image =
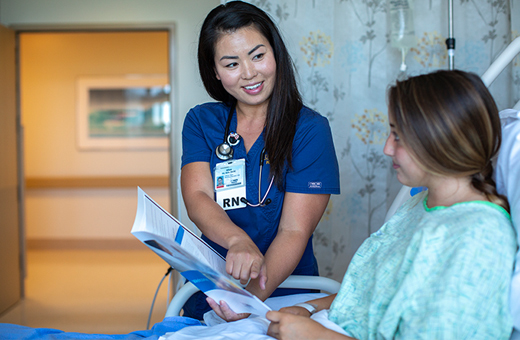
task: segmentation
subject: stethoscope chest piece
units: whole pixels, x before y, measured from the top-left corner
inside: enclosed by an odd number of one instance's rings
[[[222,160],[228,160],[232,158],[233,156],[233,150],[231,146],[227,143],[222,143],[217,147],[216,152],[217,157]]]
[[[233,158],[233,150],[231,146],[236,146],[240,142],[241,138],[239,134],[235,132],[230,132],[230,126],[233,113],[235,109],[235,105],[231,105],[226,123],[224,136],[224,140],[216,149],[216,154],[219,159],[225,161]]]

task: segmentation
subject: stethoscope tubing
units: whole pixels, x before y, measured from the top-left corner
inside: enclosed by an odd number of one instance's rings
[[[255,207],[264,206],[270,203],[270,200],[266,201],[267,196],[269,193],[273,184],[274,180],[274,176],[271,177],[270,183],[268,188],[263,198],[261,198],[261,184],[263,165],[263,157],[265,153],[265,148],[262,152],[261,162],[260,169],[258,186],[259,190],[258,191],[258,199],[259,203],[255,204],[253,204],[249,202],[245,198],[244,200],[246,204],[252,207]]]
[[[233,149],[230,147],[238,144],[239,139],[234,139],[236,140],[235,144],[230,142],[230,133],[229,131],[233,113],[235,110],[235,103],[230,108],[227,119],[225,129],[223,141],[218,147],[217,145],[216,153],[217,157],[222,160],[230,160],[233,156]],[[264,161],[265,153],[265,146],[262,150],[260,157],[260,167],[258,189],[258,203],[254,204],[250,203],[247,199],[243,197],[241,201],[251,207],[260,207],[265,206],[272,201],[266,198],[271,189],[274,182],[274,176],[271,177],[270,183],[265,195],[261,198],[261,187],[262,173]],[[227,150],[223,153],[222,150]]]

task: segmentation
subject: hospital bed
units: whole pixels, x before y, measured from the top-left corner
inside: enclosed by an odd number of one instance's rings
[[[301,288],[321,290],[333,294],[339,290],[340,284],[336,281],[323,277],[295,276],[291,276],[279,286],[282,288]],[[520,36],[512,42],[507,47],[490,66],[482,76],[483,82],[489,87],[498,76],[504,69],[520,52]],[[199,290],[189,282],[179,289],[170,303],[165,316],[171,316],[178,315],[183,305],[191,295]],[[385,223],[405,201],[415,194],[421,191],[423,188],[411,188],[407,186],[402,186],[386,214]],[[520,100],[513,109],[520,111]],[[520,173],[517,173],[518,182],[520,187]],[[514,215],[520,215],[520,206],[517,206],[518,212]],[[180,211],[185,211],[184,207],[180,206]],[[508,112],[509,115],[515,115],[512,112]],[[520,220],[515,224],[520,226]],[[520,131],[518,138],[520,144]],[[520,308],[520,295],[519,297],[519,310]],[[183,202],[181,197],[178,202]],[[520,319],[518,326],[520,330]],[[515,118],[508,117],[510,120]],[[520,169],[520,160],[518,166]],[[506,115],[503,111],[501,114]],[[180,188],[178,193],[180,194]]]
[[[510,200],[512,221],[517,232],[518,241],[520,245],[520,121],[520,101],[511,109],[500,112],[504,135],[500,154],[496,163],[496,173],[497,187],[500,193],[507,195]],[[333,280],[323,277],[291,276],[281,284],[281,288],[298,288],[317,289],[330,293],[335,293],[339,290],[340,284]],[[482,76],[482,80],[489,87],[502,71],[520,52],[520,36],[507,47]],[[515,328],[511,340],[520,340],[520,249],[516,258],[515,276],[512,283],[511,302]],[[167,317],[179,315],[181,308],[191,295],[199,290],[190,283],[186,283],[177,293],[172,300],[166,312]],[[390,207],[385,218],[385,223],[405,201],[423,189],[421,188],[411,188],[403,185]]]
[[[512,221],[517,233],[518,243],[520,244],[520,128],[520,110],[508,109],[500,112],[503,135],[501,149],[495,164],[495,176],[499,192],[507,196],[510,204]],[[305,288],[318,289],[330,293],[335,293],[340,289],[340,284],[333,280],[322,277],[291,276],[279,286],[285,288]],[[520,340],[520,249],[516,256],[516,265],[511,287],[511,309],[514,321],[515,330],[510,340]],[[181,288],[171,301],[166,313],[166,317],[177,316],[186,300],[194,293],[199,290],[189,282]],[[423,189],[403,186],[399,192],[387,213],[386,220],[409,198]],[[280,306],[290,305],[312,299],[311,294],[306,294],[299,299],[292,296],[275,298]],[[293,299],[280,303],[279,298]],[[183,333],[193,334],[194,331],[187,330]],[[520,38],[518,38],[518,48],[520,51]],[[487,85],[493,80],[488,78]],[[269,299],[265,302],[269,304]],[[212,338],[208,336],[203,338]]]
[[[520,110],[509,109],[500,112],[503,134],[503,142],[495,166],[495,176],[499,192],[507,195],[511,208],[511,218],[517,232],[518,243],[520,244],[520,234],[518,229],[520,225]],[[246,333],[251,339],[270,339],[264,335],[268,325],[264,319],[254,318],[250,320],[242,320],[236,325],[215,322],[209,327],[191,327],[185,328],[173,334],[166,335],[166,340],[183,339],[232,339],[241,340]],[[520,340],[520,250],[516,256],[516,264],[515,273],[512,281],[510,298],[513,321],[515,328],[510,340]],[[282,285],[283,287],[320,289],[330,293],[335,293],[339,288],[339,283],[322,277],[303,277],[291,276]],[[193,286],[187,283],[177,294],[173,299],[166,313],[167,317],[178,315],[180,309],[189,296],[198,290]],[[391,216],[400,205],[413,195],[423,189],[403,186],[390,208],[387,218]],[[303,293],[300,300],[291,300],[296,296],[278,297],[273,299],[288,299],[276,307],[290,305],[312,299]],[[316,316],[315,320],[330,328],[337,326],[329,321],[323,313]],[[335,328],[340,333],[343,330]],[[265,302],[269,305],[269,299]]]

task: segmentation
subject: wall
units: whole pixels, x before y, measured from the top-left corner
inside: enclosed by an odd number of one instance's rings
[[[136,193],[135,187],[114,189],[110,188],[70,188],[62,189],[34,188],[31,184],[35,178],[51,179],[95,177],[168,176],[168,150],[100,150],[80,149],[77,144],[77,110],[78,90],[76,86],[78,79],[87,76],[119,77],[131,74],[146,75],[168,74],[168,32],[164,31],[146,32],[88,32],[20,33],[20,76],[22,124],[25,130],[24,147],[25,176],[27,180],[26,204],[27,237],[29,241],[59,239],[71,240],[80,238],[97,239],[123,239],[132,237],[129,233],[132,224]],[[162,206],[169,207],[168,186],[158,189],[154,187],[154,197]],[[143,182],[138,180],[136,184],[143,186]]]
[[[51,114],[63,114],[62,123],[69,124],[74,119],[73,98],[74,89],[69,84],[63,87],[56,86],[54,94],[40,93],[41,97],[25,98],[22,92],[22,118],[27,129],[26,164],[27,176],[128,174],[133,175],[166,175],[172,172],[174,179],[178,174],[180,155],[180,130],[185,113],[195,104],[209,100],[199,79],[196,62],[196,44],[200,25],[206,14],[220,2],[215,0],[165,1],[116,0],[88,1],[49,0],[44,3],[37,0],[0,0],[0,23],[13,29],[72,27],[108,27],[112,25],[141,26],[175,24],[174,43],[170,52],[175,65],[171,72],[174,99],[172,137],[172,164],[168,163],[168,152],[125,153],[116,159],[110,152],[102,155],[83,154],[78,156],[69,143],[61,144],[57,138],[41,137],[42,125]],[[136,203],[135,188],[97,189],[76,189],[28,189],[26,200],[28,239],[73,240],[134,240],[129,232],[134,218]],[[59,103],[56,111],[42,112],[33,111],[35,120],[30,123],[24,115],[28,106],[37,107],[50,96],[56,97]],[[148,188],[143,188],[162,205],[169,209],[169,190],[165,188]],[[59,133],[70,140],[74,132],[68,125],[67,129],[57,126],[52,129],[52,133]],[[74,54],[56,61],[77,60],[80,56]],[[95,165],[86,165],[89,158],[97,158]],[[99,72],[116,72],[112,66]],[[131,57],[119,58],[121,66]],[[48,141],[47,146],[39,145],[42,140]],[[53,74],[50,81],[57,81],[57,75]],[[43,43],[42,50],[47,50],[48,45]],[[62,64],[65,72],[67,68],[66,64]],[[156,72],[151,69],[142,72]]]
[[[77,32],[69,33],[21,33],[20,38],[20,78],[22,95],[21,102],[22,121],[25,131],[25,169],[26,177],[68,177],[95,176],[168,175],[168,150],[122,151],[109,149],[100,151],[84,149],[79,149],[77,144],[76,113],[78,96],[76,82],[83,77],[123,77],[130,74],[147,75],[168,74],[168,33],[164,31],[158,32],[116,32],[94,33]]]
[[[73,25],[77,26],[131,24],[137,26],[141,25],[175,23],[175,45],[174,57],[176,65],[174,77],[178,84],[183,85],[177,88],[178,102],[176,109],[180,114],[181,119],[194,104],[208,100],[198,74],[196,52],[198,33],[203,20],[210,10],[220,4],[220,0],[92,0],[86,1],[54,0],[0,0],[0,23],[6,26],[46,26]]]

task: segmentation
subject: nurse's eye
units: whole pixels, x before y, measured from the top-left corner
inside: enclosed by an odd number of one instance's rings
[[[227,68],[232,68],[237,66],[239,64],[235,62],[233,62],[224,66]]]
[[[392,132],[394,136],[394,141],[396,141],[396,142],[400,140],[399,136],[396,132]]]
[[[262,59],[265,55],[265,53],[258,53],[260,54],[256,54],[253,58],[253,60],[258,60]]]

